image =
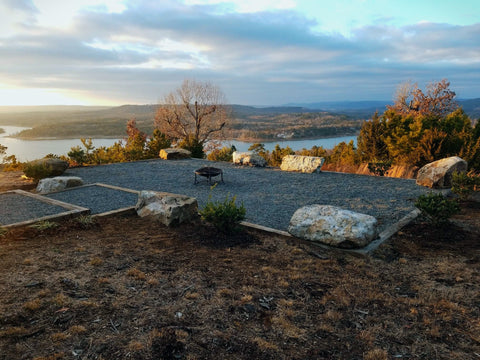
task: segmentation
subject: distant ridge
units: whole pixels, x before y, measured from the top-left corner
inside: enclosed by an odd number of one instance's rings
[[[381,114],[385,110],[387,105],[392,105],[393,101],[335,101],[325,102],[303,103],[291,103],[284,105],[288,107],[299,107],[311,110],[319,111],[320,110],[339,113],[342,114],[350,114],[354,113],[358,115],[365,115],[369,113],[373,115],[376,110]],[[472,119],[476,119],[480,117],[480,98],[476,98],[474,99],[457,99],[458,104]]]
[[[477,99],[458,100],[459,105],[462,106],[463,110],[473,119],[479,119],[480,117],[480,98],[475,98]]]
[[[20,113],[43,112],[70,112],[91,111],[102,110],[112,108],[111,106],[93,106],[71,105],[35,105],[31,106],[0,106],[0,113]]]
[[[386,105],[390,105],[393,103],[391,101],[383,100],[377,101],[331,101],[308,103],[291,103],[286,106],[298,106],[314,110],[335,111],[342,111],[374,109],[378,109],[379,111],[383,111],[386,107]]]

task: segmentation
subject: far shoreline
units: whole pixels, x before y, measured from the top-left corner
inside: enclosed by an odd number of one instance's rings
[[[234,141],[246,143],[270,143],[292,141],[299,141],[321,139],[328,139],[341,137],[358,136],[359,132],[354,133],[348,133],[323,136],[295,137],[285,138],[269,139],[263,138],[241,138],[211,139],[214,140],[218,140],[222,142]],[[59,140],[66,140],[91,139],[93,140],[98,139],[116,139],[123,140],[123,138],[116,136],[96,136],[80,135],[78,136],[56,137],[27,137],[9,136],[5,136],[5,138],[19,139],[25,141],[36,141]],[[0,128],[0,134],[4,132],[1,131],[2,129]],[[127,139],[126,135],[124,138]]]

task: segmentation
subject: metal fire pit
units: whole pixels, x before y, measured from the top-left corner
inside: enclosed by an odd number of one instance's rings
[[[200,181],[199,182],[196,175],[207,178],[208,183],[211,184],[212,182],[212,178],[220,175],[221,176],[221,180],[220,180],[223,184],[223,173],[222,169],[217,168],[213,167],[203,167],[194,171],[195,177],[194,184],[198,184]]]

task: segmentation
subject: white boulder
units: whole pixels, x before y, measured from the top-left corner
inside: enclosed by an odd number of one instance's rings
[[[234,164],[242,165],[246,165],[260,167],[265,167],[266,165],[266,160],[262,157],[256,153],[251,151],[245,152],[239,152],[235,151],[232,155]]]
[[[326,158],[320,157],[309,156],[293,155],[287,155],[282,158],[282,162],[280,168],[284,171],[293,171],[307,173],[311,173],[320,172]]]
[[[191,197],[164,192],[146,191],[141,191],[138,200],[136,207],[137,214],[141,217],[152,216],[162,223],[167,226],[175,225],[192,220],[198,216],[198,204],[196,199]]]
[[[36,189],[37,193],[44,194],[63,190],[69,188],[80,186],[84,184],[83,180],[79,177],[71,176],[57,176],[57,177],[41,179],[38,184]]]
[[[303,239],[318,242],[337,247],[348,248],[357,248],[364,247],[377,237],[377,220],[372,216],[342,209],[338,207],[327,205],[308,205],[297,210],[291,218],[288,230],[290,234]]]
[[[416,180],[417,185],[425,186],[431,188],[450,188],[451,186],[452,172],[466,172],[468,167],[467,162],[459,157],[453,156],[430,163],[422,167],[418,172]]]

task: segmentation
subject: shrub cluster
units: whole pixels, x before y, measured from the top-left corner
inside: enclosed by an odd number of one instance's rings
[[[202,218],[213,225],[220,231],[226,234],[231,234],[237,230],[240,222],[245,219],[246,210],[243,203],[239,206],[236,205],[236,196],[230,197],[228,193],[224,201],[212,201],[211,194],[205,206],[199,212]]]
[[[80,139],[82,143],[83,147],[79,146],[72,147],[70,152],[67,155],[69,161],[75,165],[93,165],[120,162],[133,161],[158,157],[160,150],[171,146],[171,141],[162,133],[156,128],[151,136],[148,136],[137,128],[135,120],[133,119],[127,123],[127,137],[124,144],[122,141],[114,143],[112,146],[95,148],[92,143],[92,139]]]
[[[435,225],[440,226],[444,225],[448,222],[450,217],[458,213],[460,210],[459,204],[454,200],[446,198],[445,196],[439,193],[437,194],[433,193],[430,193],[419,196],[415,204],[415,205],[429,221]]]
[[[236,150],[235,146],[231,145],[233,146],[229,147],[225,146],[221,148],[216,148],[209,152],[207,156],[207,159],[211,161],[219,161],[232,162],[233,158],[233,154]]]
[[[357,153],[362,162],[373,162],[375,158],[389,160],[396,164],[416,166],[420,167],[430,162],[451,156],[458,156],[465,160],[469,163],[470,168],[480,170],[480,121],[473,127],[473,121],[454,101],[455,93],[449,89],[449,82],[443,79],[441,82],[429,84],[425,93],[415,86],[397,98],[393,106],[387,106],[387,110],[381,115],[375,113],[371,120],[364,122],[357,140],[358,148]]]

